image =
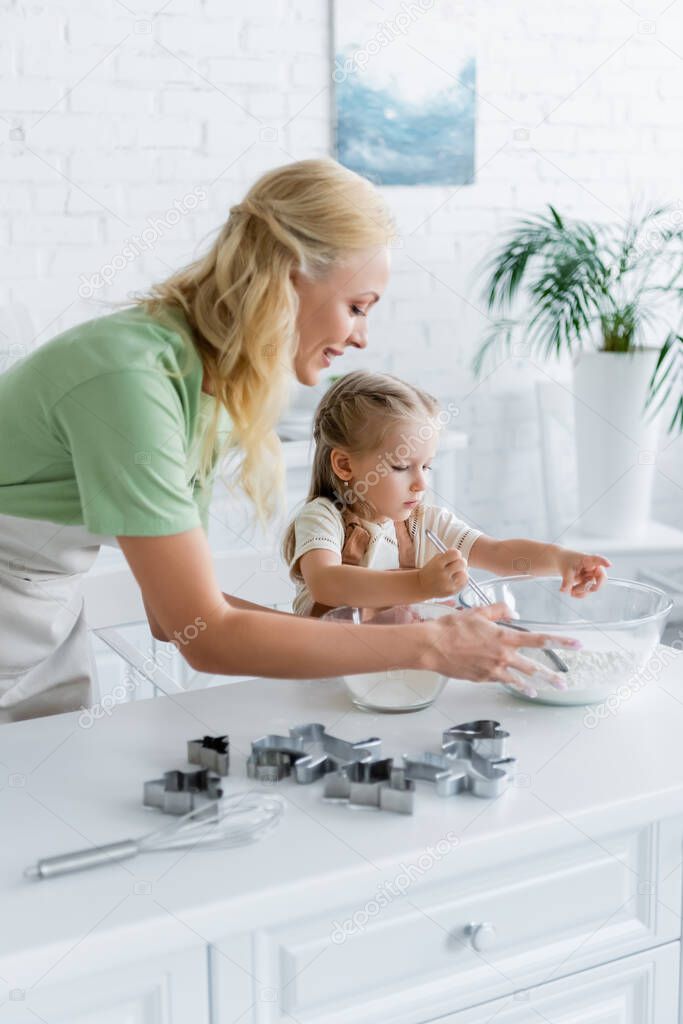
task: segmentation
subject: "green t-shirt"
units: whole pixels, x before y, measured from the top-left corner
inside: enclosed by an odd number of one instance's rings
[[[213,408],[214,399],[202,392],[202,363],[194,347],[186,340],[190,333],[183,316],[175,311],[168,327],[136,307],[68,329],[0,376],[0,513],[70,525],[85,525],[92,533],[107,535],[168,535],[206,524],[212,483],[198,484],[196,477],[202,435]],[[222,437],[230,426],[225,415],[221,421]]]

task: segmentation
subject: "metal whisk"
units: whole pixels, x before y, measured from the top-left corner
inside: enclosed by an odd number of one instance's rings
[[[211,849],[238,846],[260,839],[277,826],[285,809],[284,801],[279,796],[248,791],[223,798],[195,809],[168,826],[136,839],[129,839],[39,860],[36,865],[26,869],[24,877],[42,879],[131,858],[143,853],[198,847]]]

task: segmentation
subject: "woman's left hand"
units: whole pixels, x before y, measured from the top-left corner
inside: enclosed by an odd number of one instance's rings
[[[569,594],[573,597],[584,597],[590,592],[598,589],[607,577],[604,567],[611,567],[611,562],[603,556],[588,554],[561,548],[558,554],[557,567],[562,577],[561,591]]]

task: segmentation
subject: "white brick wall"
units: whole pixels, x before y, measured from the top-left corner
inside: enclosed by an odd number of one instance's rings
[[[0,303],[21,302],[29,305],[41,343],[71,323],[106,312],[105,302],[120,300],[189,259],[259,172],[290,160],[330,152],[330,85],[327,0],[260,0],[246,7],[221,0],[171,0],[157,11],[119,0],[94,8],[83,0],[54,0],[49,6],[0,0],[3,22],[0,60],[6,71],[0,83],[0,243]],[[459,188],[387,188],[402,233],[389,292],[373,317],[371,346],[362,358],[346,362],[390,369],[460,403],[459,422],[472,438],[456,506],[491,531],[540,531],[541,492],[532,369],[521,360],[511,361],[478,386],[471,378],[470,360],[487,322],[480,303],[476,264],[511,215],[552,202],[567,213],[602,219],[623,216],[634,198],[677,200],[682,196],[683,4],[609,3],[492,0],[478,6],[476,185]],[[198,187],[208,198],[86,302],[79,294],[82,283],[121,252],[126,242]],[[683,444],[677,440],[664,454],[655,503],[659,516],[673,523],[683,521]]]

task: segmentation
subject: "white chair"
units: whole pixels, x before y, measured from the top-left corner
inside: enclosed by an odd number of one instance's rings
[[[140,589],[126,564],[116,564],[111,567],[96,568],[85,577],[84,596],[86,616],[96,646],[98,641],[117,656],[111,665],[119,692],[118,700],[135,699],[142,691],[143,695],[173,694],[209,685],[218,678],[222,683],[235,682],[241,677],[212,676],[192,670],[172,644],[155,640],[149,631]],[[214,564],[219,584],[223,590],[266,607],[290,610],[293,588],[277,555],[246,551],[214,554]],[[102,691],[102,657],[93,652],[94,669],[99,687]]]

